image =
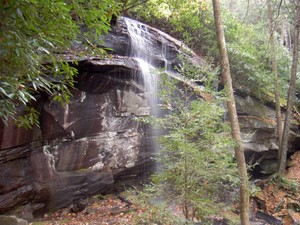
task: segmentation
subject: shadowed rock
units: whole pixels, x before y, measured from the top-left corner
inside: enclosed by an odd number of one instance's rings
[[[150,157],[153,152],[151,148],[152,138],[149,126],[142,123],[134,118],[150,115],[150,107],[144,85],[144,81],[139,75],[139,68],[136,60],[130,57],[130,42],[126,25],[122,17],[118,25],[107,35],[102,37],[106,42],[106,46],[111,48],[112,57],[103,59],[87,55],[81,57],[64,53],[65,60],[71,63],[76,59],[78,63],[77,67],[79,73],[75,83],[76,89],[72,90],[73,96],[65,107],[52,101],[52,97],[41,92],[33,106],[40,112],[40,126],[29,130],[15,126],[11,119],[6,127],[1,121],[0,132],[0,213],[6,213],[17,208],[21,205],[32,208],[28,210],[34,214],[41,210],[52,210],[69,205],[96,193],[103,193],[111,188],[117,181],[127,177],[139,177],[153,169],[153,165]],[[275,126],[258,118],[263,110],[266,114],[267,119],[274,119],[274,110],[246,97],[239,97],[237,101],[243,135],[243,140],[250,157],[253,152],[264,152],[277,149],[275,137]],[[147,26],[149,34],[150,47],[154,65],[162,68],[167,61],[171,71],[179,65],[178,54],[184,52],[185,46],[180,42],[156,29]],[[201,65],[205,62],[193,53],[189,53],[191,61]],[[296,132],[293,139],[300,143],[300,139]],[[17,114],[22,115],[24,109],[19,108]],[[163,55],[161,49],[163,44],[165,49]],[[80,45],[73,46],[80,49]]]

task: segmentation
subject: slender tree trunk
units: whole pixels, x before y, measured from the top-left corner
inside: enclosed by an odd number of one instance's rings
[[[273,19],[273,15],[272,0],[268,0],[267,6],[268,5],[269,25],[270,42],[271,50],[272,67],[272,71],[274,78],[274,94],[275,102],[276,116],[277,124],[278,144],[279,147],[278,152],[278,159],[280,158],[281,152],[282,134],[283,130],[282,119],[280,102],[280,98],[278,88],[278,71],[276,53],[276,44],[274,38],[275,24]]]
[[[291,31],[289,23],[287,21],[287,17],[285,14],[283,20],[282,18],[281,27],[281,37],[282,43],[289,51],[290,53],[291,51],[291,34],[290,36]]]
[[[245,160],[244,151],[241,142],[240,128],[239,126],[234,96],[233,91],[230,69],[229,61],[227,52],[225,38],[224,33],[221,16],[220,4],[219,0],[213,0],[214,17],[219,48],[221,61],[222,77],[224,84],[225,88],[228,93],[227,107],[231,124],[232,135],[236,142],[235,152],[235,156],[237,161],[238,169],[240,180],[240,217],[242,225],[250,225],[249,216],[249,199],[248,180],[246,164]]]
[[[297,0],[296,17],[294,35],[293,55],[293,59],[291,72],[291,76],[289,89],[288,93],[287,104],[286,114],[283,133],[281,151],[280,159],[279,160],[278,173],[279,175],[283,175],[285,171],[287,154],[288,148],[289,128],[292,115],[292,110],[293,102],[295,91],[295,87],[297,71],[298,58],[299,42],[299,38],[300,16],[300,0]]]

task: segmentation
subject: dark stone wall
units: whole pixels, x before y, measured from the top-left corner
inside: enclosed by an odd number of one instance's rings
[[[54,209],[68,205],[75,201],[89,196],[96,193],[100,193],[110,188],[118,178],[119,174],[125,175],[127,170],[135,174],[139,173],[139,166],[150,161],[149,154],[143,154],[146,145],[142,147],[143,131],[144,125],[133,118],[148,115],[150,110],[146,97],[141,87],[137,88],[137,81],[127,74],[133,72],[128,69],[119,71],[117,66],[112,67],[113,71],[103,71],[99,65],[99,72],[93,64],[93,72],[89,72],[91,64],[79,64],[79,74],[71,103],[63,106],[52,101],[50,96],[41,99],[39,103],[41,107],[40,128],[36,127],[32,130],[16,127],[11,120],[8,126],[1,125],[0,174],[0,213],[5,213],[21,205],[30,205],[33,212],[42,208],[46,210]]]
[[[112,188],[114,183],[127,177],[136,176],[142,176],[152,168],[150,157],[152,153],[151,147],[153,142],[149,126],[141,123],[134,118],[150,115],[150,107],[148,103],[143,80],[139,75],[139,68],[136,60],[129,57],[130,51],[130,40],[123,18],[118,23],[107,36],[102,37],[106,42],[106,47],[111,47],[111,58],[99,59],[87,55],[76,59],[80,62],[77,66],[79,72],[71,103],[63,106],[53,102],[51,96],[40,95],[35,105],[40,111],[40,127],[35,127],[31,130],[19,128],[9,121],[8,126],[0,124],[0,214],[11,212],[17,214],[26,219],[46,210],[52,210],[69,205],[74,202],[97,193],[102,193]],[[263,104],[248,96],[237,97],[237,105],[242,133],[243,141],[248,161],[255,159],[271,151],[277,151],[276,130],[273,122],[275,117],[274,109]],[[148,27],[152,49],[153,61],[156,66],[163,66],[166,59],[173,69],[179,63],[177,57],[184,47],[180,42],[153,28]],[[192,52],[189,57],[196,63],[201,65],[205,62]],[[292,133],[293,142],[300,143],[299,135],[296,127]],[[65,54],[66,61],[71,63],[76,56]],[[161,55],[161,49],[163,42],[166,47],[165,56]],[[267,156],[274,157],[274,152]],[[294,143],[290,142],[291,150]],[[21,107],[18,113],[22,114]],[[21,213],[26,212],[27,217]]]

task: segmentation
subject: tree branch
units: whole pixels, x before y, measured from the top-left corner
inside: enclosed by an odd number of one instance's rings
[[[125,12],[133,8],[145,3],[149,1],[150,0],[142,0],[140,3],[139,0],[138,0],[133,3],[129,5],[125,8],[121,10],[121,13]]]

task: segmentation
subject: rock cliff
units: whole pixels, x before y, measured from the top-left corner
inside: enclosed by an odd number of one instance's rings
[[[102,193],[112,187],[115,182],[126,177],[140,177],[151,170],[151,136],[149,127],[133,118],[150,115],[150,106],[146,96],[143,79],[139,75],[140,67],[136,59],[130,57],[130,38],[124,18],[121,18],[117,26],[107,35],[103,37],[107,47],[111,48],[111,58],[99,59],[87,55],[82,57],[64,54],[66,61],[72,63],[75,57],[78,61],[77,68],[79,72],[71,103],[63,106],[52,101],[51,96],[42,95],[37,97],[38,101],[33,104],[40,112],[40,126],[30,130],[19,128],[9,121],[8,126],[1,124],[0,131],[1,136],[0,143],[0,214],[6,213],[13,210],[23,218],[29,219],[34,215],[46,210],[52,210],[69,205],[76,201],[97,193]],[[150,35],[148,39],[151,43],[153,58],[153,65],[160,66],[167,60],[171,68],[178,64],[177,56],[182,50],[182,43],[155,29],[148,28]],[[192,55],[192,59],[204,63],[198,56]],[[160,54],[163,42],[165,47],[164,55]],[[78,42],[73,48],[82,48]],[[21,107],[18,114],[22,114]]]
[[[34,105],[40,112],[40,127],[35,127],[31,130],[16,127],[11,120],[7,126],[1,123],[0,132],[0,213],[3,214],[13,210],[23,218],[28,219],[42,211],[55,209],[66,206],[96,193],[102,193],[111,188],[115,182],[129,176],[140,177],[151,168],[151,139],[150,128],[133,118],[149,115],[150,107],[145,89],[143,80],[139,75],[140,68],[137,59],[130,57],[130,38],[124,18],[120,18],[118,23],[109,34],[103,37],[107,47],[111,48],[111,58],[98,59],[89,55],[77,57],[79,74],[76,80],[76,87],[73,91],[73,97],[70,104],[62,106],[52,101],[51,96],[41,95],[37,96],[38,100]],[[243,134],[244,144],[248,158],[256,160],[271,150],[277,152],[275,126],[273,122],[275,116],[273,108],[264,105],[248,96],[237,96],[237,103]],[[151,44],[152,64],[160,68],[167,65],[172,71],[178,63],[177,55],[185,48],[180,42],[157,30],[141,24],[141,29],[147,29],[149,34],[148,39]],[[191,52],[191,59],[200,64],[205,62]],[[300,144],[299,135],[294,132],[292,144]],[[66,61],[71,63],[77,56],[65,54]],[[79,43],[75,48],[81,48]],[[22,108],[18,111],[22,115]]]

